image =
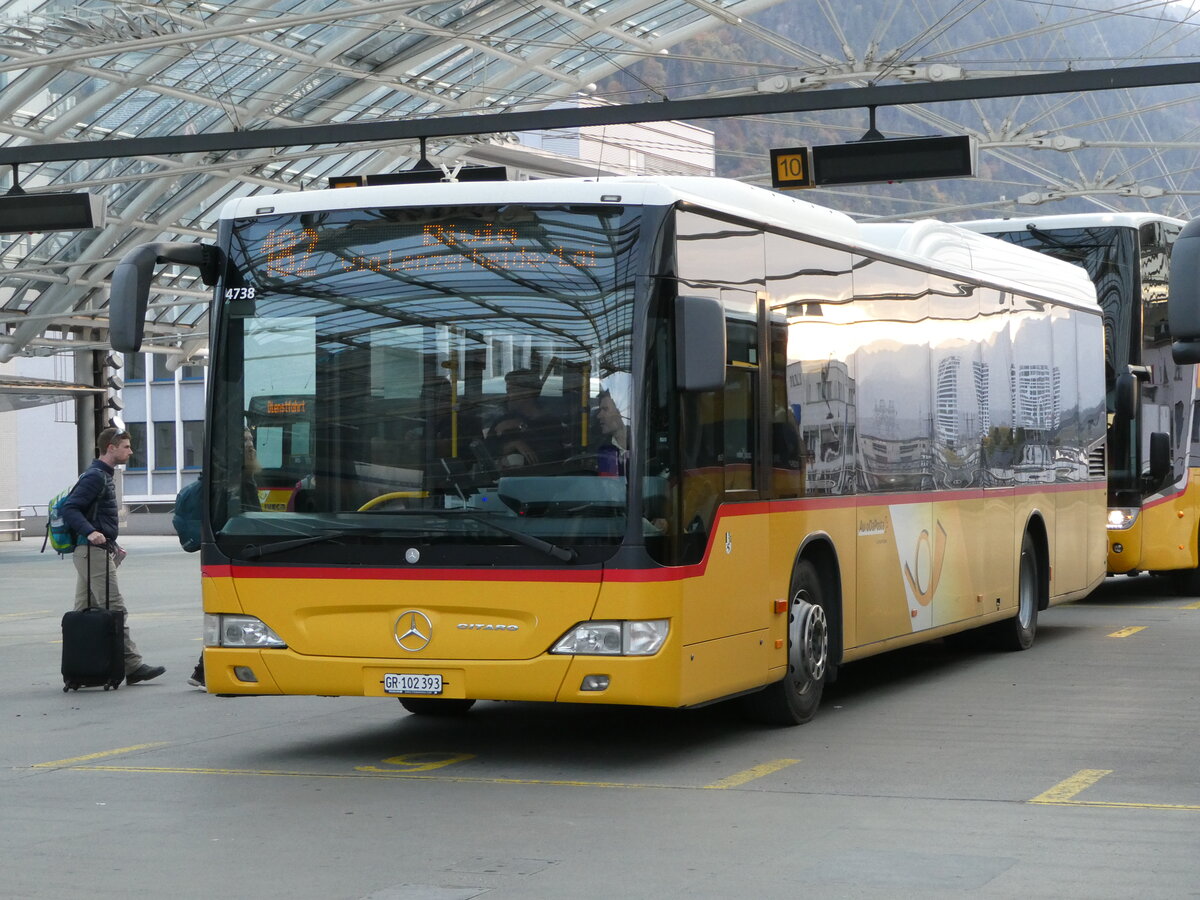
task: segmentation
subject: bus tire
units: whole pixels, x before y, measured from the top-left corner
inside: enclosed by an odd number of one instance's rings
[[[998,647],[1004,650],[1018,651],[1027,650],[1033,645],[1037,629],[1038,610],[1041,592],[1040,560],[1033,540],[1027,532],[1022,542],[1018,584],[1018,608],[1015,616],[992,626],[992,634]]]
[[[815,566],[808,560],[800,560],[793,574],[788,619],[788,670],[782,679],[744,698],[746,710],[754,720],[770,725],[791,726],[807,723],[815,716],[830,668],[830,631],[823,588]]]
[[[1170,573],[1171,588],[1176,595],[1190,597],[1200,595],[1200,567],[1191,569],[1179,570]]]
[[[402,698],[398,698],[401,705],[410,713],[416,715],[449,717],[462,715],[466,714],[475,703],[475,699]]]

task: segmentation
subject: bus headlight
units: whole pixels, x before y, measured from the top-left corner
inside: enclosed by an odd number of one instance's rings
[[[1107,526],[1108,530],[1124,530],[1132,527],[1138,517],[1140,510],[1137,508],[1108,508]]]
[[[277,634],[258,618],[244,615],[211,615],[205,614],[205,645],[211,647],[270,648],[286,648],[286,644]]]
[[[579,623],[562,636],[548,651],[557,654],[623,656],[648,656],[657,653],[665,642],[669,629],[669,619],[654,620],[594,621]]]

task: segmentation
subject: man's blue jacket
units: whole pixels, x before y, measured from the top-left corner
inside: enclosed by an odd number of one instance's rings
[[[87,535],[94,531],[99,531],[110,541],[115,541],[118,535],[118,510],[113,475],[114,469],[97,457],[90,465],[61,507],[64,520],[75,535],[77,545],[87,543]]]

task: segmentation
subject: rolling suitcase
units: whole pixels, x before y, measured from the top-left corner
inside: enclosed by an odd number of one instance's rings
[[[63,692],[81,688],[102,686],[106,690],[118,688],[124,679],[124,635],[125,611],[109,609],[108,582],[106,577],[105,607],[92,606],[89,587],[89,608],[65,613],[62,620],[62,633],[63,637],[61,671],[64,683]],[[90,586],[90,564],[91,556],[88,552],[88,582]]]

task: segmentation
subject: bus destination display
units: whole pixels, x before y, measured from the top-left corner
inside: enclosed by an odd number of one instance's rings
[[[591,248],[565,247],[548,242],[544,229],[534,229],[534,235],[522,236],[517,228],[486,223],[478,225],[453,225],[433,223],[421,225],[419,233],[396,234],[385,242],[372,238],[371,245],[382,248],[371,252],[360,252],[342,243],[346,229],[322,230],[311,227],[273,229],[266,234],[261,247],[266,273],[277,278],[308,278],[344,272],[402,273],[412,275],[464,272],[473,269],[542,272],[553,270],[594,268],[597,264],[597,251]]]

